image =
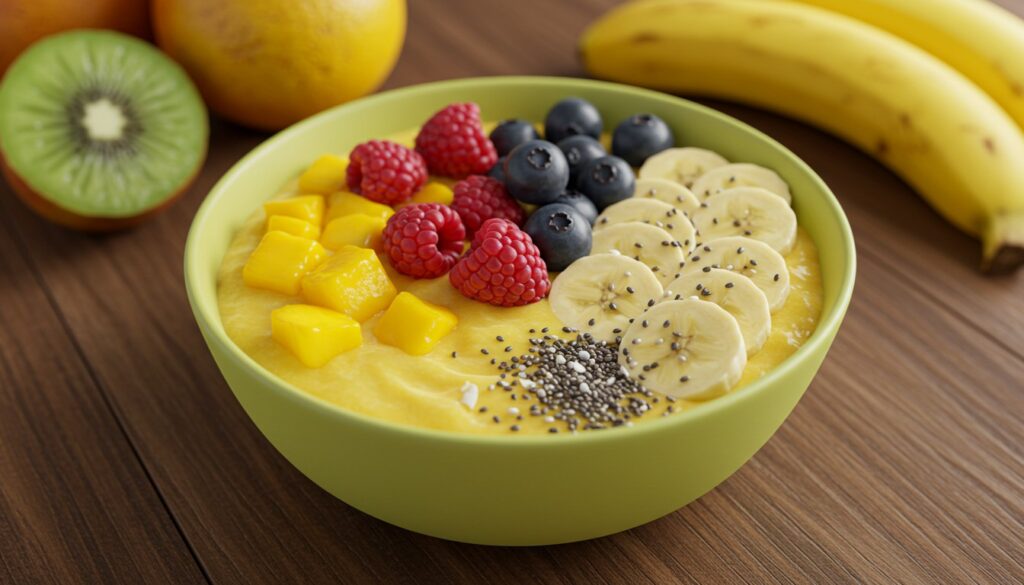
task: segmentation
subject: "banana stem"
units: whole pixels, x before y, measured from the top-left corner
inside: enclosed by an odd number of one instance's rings
[[[992,274],[1009,274],[1024,265],[1024,211],[1015,210],[998,212],[989,218],[988,222],[983,232],[983,258],[982,269],[986,272]]]

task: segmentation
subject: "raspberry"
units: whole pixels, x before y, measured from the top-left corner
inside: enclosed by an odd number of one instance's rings
[[[457,213],[448,206],[434,203],[423,203],[405,206],[390,217],[383,231],[383,247],[395,268],[401,273],[417,278],[435,278],[449,271],[456,263],[463,250],[465,230]]]
[[[455,266],[448,275],[452,285],[467,297],[497,306],[519,306],[539,301],[548,293],[550,286],[547,269],[539,251],[528,235],[507,219],[493,218],[485,221],[474,237],[471,249]]]
[[[399,144],[388,141],[371,140],[355,147],[349,157],[350,161],[346,173],[346,183],[350,190],[372,200],[389,205],[393,205],[409,199],[427,181],[428,175],[426,164],[421,155]]]
[[[497,153],[493,144],[484,132],[481,124],[479,107],[474,103],[451,104],[438,112],[423,125],[415,141],[416,149],[424,158],[431,172],[435,174],[457,178],[462,178],[474,174],[485,175],[497,161]]]
[[[503,184],[499,181],[488,176],[473,175],[457,183],[453,188],[454,197],[451,206],[458,212],[469,235],[473,235],[485,220],[496,217],[507,219],[520,226],[525,220],[525,213],[516,201],[509,196]]]

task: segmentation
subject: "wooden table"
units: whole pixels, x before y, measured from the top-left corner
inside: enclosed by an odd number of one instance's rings
[[[35,218],[2,187],[0,217],[0,582],[173,583],[306,583],[435,582],[546,583],[803,582],[1010,583],[1024,579],[1024,276],[989,279],[975,273],[978,245],[943,221],[894,176],[858,151],[814,129],[766,113],[715,102],[717,107],[777,137],[818,170],[842,201],[856,232],[859,256],[858,287],[844,327],[809,392],[777,435],[738,473],[698,502],[648,525],[600,540],[554,547],[513,549],[460,545],[414,534],[360,514],[308,482],[265,441],[238,405],[212,362],[189,312],[182,280],[182,252],[190,220],[212,183],[266,135],[215,122],[209,161],[185,199],[143,229],[102,237],[70,233]],[[580,75],[573,42],[585,24],[613,3],[609,0],[487,2],[413,1],[406,49],[389,88],[444,78],[513,73]],[[1013,0],[1011,7],[1024,14],[1024,0]]]

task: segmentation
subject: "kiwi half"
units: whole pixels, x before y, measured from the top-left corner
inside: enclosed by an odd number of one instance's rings
[[[14,62],[0,83],[0,153],[4,175],[17,194],[33,209],[49,219],[71,227],[90,230],[110,230],[132,225],[160,210],[184,191],[197,173],[205,157],[209,131],[207,114],[197,89],[178,65],[144,41],[111,31],[79,30],[51,36],[33,45]]]

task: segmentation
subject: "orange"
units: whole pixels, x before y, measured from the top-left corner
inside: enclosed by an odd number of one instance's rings
[[[406,25],[406,0],[217,0],[154,0],[151,7],[157,43],[189,72],[212,110],[230,120],[261,129],[276,130],[330,107],[365,95],[376,89],[391,72],[403,44]]]
[[[10,64],[26,47],[44,36],[76,28],[112,29],[144,38],[149,38],[149,20],[147,2],[140,0],[89,0],[84,2],[80,0],[1,0],[0,5],[0,75],[4,72]]]

